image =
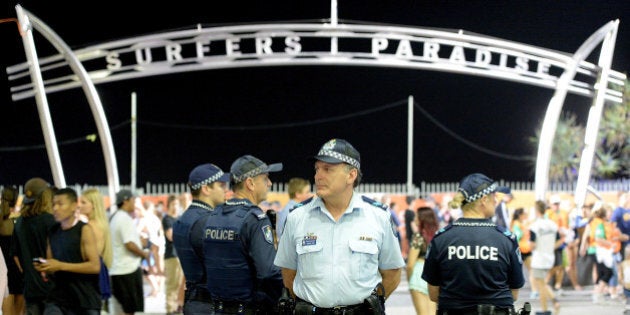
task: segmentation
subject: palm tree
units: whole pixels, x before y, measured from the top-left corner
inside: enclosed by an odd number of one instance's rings
[[[610,179],[630,176],[630,81],[626,80],[623,92],[623,101],[619,103],[608,102],[605,105],[600,124],[597,144],[592,172],[592,177],[600,179]],[[585,127],[578,124],[575,114],[564,112],[558,123],[553,145],[549,173],[550,181],[576,181],[583,147]],[[530,137],[530,142],[537,147],[540,137],[540,127],[534,136]]]

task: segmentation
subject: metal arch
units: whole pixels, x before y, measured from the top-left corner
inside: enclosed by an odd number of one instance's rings
[[[617,35],[619,20],[616,20],[605,35],[599,57],[598,64],[601,68],[601,72],[595,85],[596,93],[594,100],[589,112],[585,134],[584,147],[581,158],[580,165],[575,193],[575,198],[577,209],[581,209],[585,202],[596,147],[596,143],[599,130],[599,126],[605,103],[604,94],[608,84],[608,73],[610,72]]]
[[[589,37],[579,48],[568,63],[565,71],[558,80],[556,90],[549,103],[541,131],[537,158],[535,180],[535,195],[537,200],[545,200],[546,190],[547,192],[549,170],[554,137],[562,106],[566,97],[570,82],[575,75],[579,64],[584,61],[603,39],[612,33],[615,34],[611,39],[606,39],[607,46],[612,42],[613,49],[619,21],[611,21],[602,27]],[[598,81],[601,81],[596,93],[596,98],[600,99],[603,106],[603,96],[601,92],[607,88],[607,77],[603,78],[603,74],[607,75],[610,68],[610,60],[612,57],[612,49],[602,49],[599,65],[603,63],[604,67],[598,76]],[[581,171],[579,176],[583,179],[577,182],[584,182],[584,175],[587,176],[586,183],[588,183],[593,151],[587,159],[590,161],[588,173]],[[593,124],[592,121],[594,115],[589,114],[589,125]],[[600,110],[597,120],[596,129],[599,123]],[[585,196],[586,186],[582,183],[584,191]],[[608,63],[603,62],[607,57]],[[583,168],[582,160],[580,168]],[[586,157],[583,154],[582,159]],[[597,131],[594,132],[596,137]]]
[[[29,18],[19,5],[16,8],[17,16],[25,38],[23,41],[25,52],[28,62],[31,78],[34,84],[36,101],[43,133],[50,163],[54,184],[58,187],[66,187],[65,178],[61,164],[61,160],[57,148],[57,143],[43,82],[41,71],[39,65],[32,32]]]
[[[606,83],[624,84],[625,75],[610,69],[610,65],[603,67],[605,58],[612,58],[615,36],[610,40],[605,55],[603,48],[599,64],[594,65],[585,61],[588,55],[612,30],[615,35],[619,21],[611,21],[592,35],[573,55],[500,39],[457,31],[422,29],[394,26],[379,26],[336,23],[336,9],[331,6],[333,24],[271,24],[243,25],[193,29],[138,37],[101,44],[78,50],[74,53],[66,46],[67,52],[41,59],[44,71],[58,68],[71,64],[68,54],[72,55],[74,62],[80,65],[82,61],[87,61],[105,57],[111,51],[124,50],[131,51],[139,44],[193,39],[202,36],[220,38],[225,35],[237,34],[244,37],[254,37],[258,34],[283,34],[292,33],[330,39],[330,51],[309,52],[298,58],[288,53],[274,53],[272,57],[243,54],[239,57],[229,56],[213,56],[204,60],[193,58],[177,62],[167,61],[156,62],[145,69],[139,64],[114,71],[107,69],[88,73],[82,68],[80,84],[73,75],[51,79],[45,82],[47,93],[79,87],[86,78],[93,90],[93,83],[102,83],[153,75],[211,69],[262,66],[341,65],[399,67],[451,72],[485,76],[556,89],[555,94],[550,101],[541,133],[536,173],[536,197],[543,199],[548,183],[548,173],[553,139],[560,111],[567,93],[591,96],[602,100],[621,101],[621,94],[608,88]],[[559,78],[552,76],[547,78],[502,72],[497,69],[482,70],[474,67],[426,62],[420,58],[405,60],[392,58],[393,54],[384,53],[384,59],[371,53],[351,53],[339,51],[338,40],[344,38],[366,38],[374,40],[380,37],[395,40],[429,40],[448,45],[460,44],[468,48],[483,47],[491,49],[493,53],[530,57],[536,62],[545,61],[564,70]],[[11,87],[13,100],[31,97],[37,93],[44,93],[44,87],[39,88],[31,83]],[[23,70],[28,69],[28,62],[6,68],[10,80],[16,80],[27,75]],[[593,87],[588,83],[574,80],[577,73],[597,78],[601,85]],[[587,174],[583,170],[589,163],[589,175],[591,162],[581,165],[581,174]],[[595,122],[589,116],[589,126]]]
[[[66,61],[80,81],[89,103],[96,123],[104,156],[106,166],[109,190],[109,196],[111,201],[115,200],[115,195],[119,188],[119,177],[114,148],[107,120],[99,96],[91,79],[82,64],[76,57],[73,52],[57,34],[44,23],[31,13],[19,5],[16,5],[16,11],[21,20],[26,21],[28,26],[28,19],[32,20],[32,26],[42,34],[64,57]],[[34,44],[30,47],[25,41],[25,48],[28,54],[30,53],[35,56],[31,63],[34,66],[31,72],[33,76],[37,74],[41,77],[38,65]],[[57,177],[55,181],[60,187],[65,187],[65,181],[61,167],[61,162],[53,164],[53,174],[57,173]],[[48,108],[46,93],[43,87],[36,92],[39,107],[45,106],[47,110]],[[46,143],[49,155],[53,155],[58,156],[57,146],[47,141]],[[26,29],[26,34],[32,43],[32,31],[30,27]],[[51,136],[54,140],[54,130]]]
[[[556,87],[555,77],[543,78],[502,71],[494,66],[487,69],[480,69],[469,64],[461,65],[439,61],[427,62],[421,58],[400,59],[391,54],[383,53],[380,57],[368,52],[346,52],[337,50],[337,39],[354,39],[373,40],[380,37],[396,40],[430,41],[446,45],[460,44],[472,49],[488,48],[494,53],[527,56],[538,62],[542,60],[562,69],[573,59],[571,55],[528,45],[498,39],[490,37],[450,31],[427,29],[415,29],[406,27],[345,24],[332,25],[324,24],[256,24],[192,29],[135,37],[96,45],[75,51],[77,58],[83,62],[105,58],[111,52],[129,52],[139,45],[149,46],[167,42],[191,44],[197,38],[224,40],[233,34],[250,39],[258,35],[281,36],[288,34],[293,34],[309,38],[323,38],[330,37],[331,47],[329,51],[312,51],[300,53],[300,58],[285,52],[274,52],[272,56],[258,55],[254,53],[244,53],[237,57],[225,55],[183,58],[177,61],[155,61],[149,65],[130,64],[115,70],[101,69],[90,73],[95,84],[142,77],[146,76],[213,69],[262,66],[341,65],[362,66],[395,67],[453,72],[491,77],[544,87],[552,89]],[[72,75],[47,80],[46,92],[56,92],[80,86]],[[61,55],[55,55],[40,59],[44,70],[51,70],[66,66]],[[12,96],[14,100],[32,97],[33,92],[29,83],[11,87]],[[572,81],[568,92],[586,96],[594,96],[589,83]],[[26,75],[27,64],[23,63],[6,68],[11,81],[17,80]],[[598,67],[582,60],[577,70],[581,74],[596,77]],[[611,82],[622,86],[625,75],[611,70]],[[617,102],[621,101],[620,94],[612,90],[607,90],[607,98]]]

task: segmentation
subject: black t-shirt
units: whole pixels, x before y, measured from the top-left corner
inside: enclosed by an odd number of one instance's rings
[[[177,257],[177,253],[172,241],[165,237],[165,248],[164,257],[165,259]],[[162,222],[163,229],[165,232],[170,229],[172,229],[173,225],[176,220],[176,219],[169,215],[164,215]]]

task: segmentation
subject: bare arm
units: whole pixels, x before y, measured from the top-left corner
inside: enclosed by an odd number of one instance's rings
[[[86,224],[83,227],[81,231],[81,250],[84,261],[79,263],[73,263],[60,261],[52,257],[51,248],[49,243],[47,250],[47,261],[44,263],[34,263],[35,269],[39,271],[50,272],[62,271],[85,274],[98,274],[100,271],[100,262],[95,239],[92,227]]]
[[[440,291],[440,287],[439,286],[435,286],[428,284],[429,297],[431,301],[437,303],[438,301]]]
[[[383,270],[379,269],[379,273],[381,274],[382,278],[382,283],[385,289],[385,298],[388,298],[391,293],[396,289],[400,282],[402,267],[397,269]]]
[[[283,279],[283,283],[285,287],[289,289],[290,294],[294,297],[295,297],[295,293],[293,291],[293,284],[297,271],[292,269],[282,268],[281,271]]]
[[[519,290],[520,289],[511,289],[511,292],[513,296],[513,300],[515,301],[518,300]]]
[[[140,257],[144,259],[148,259],[149,257],[149,252],[146,252],[144,251],[133,242],[129,242],[125,243],[125,248],[129,251],[136,255],[136,256]]]

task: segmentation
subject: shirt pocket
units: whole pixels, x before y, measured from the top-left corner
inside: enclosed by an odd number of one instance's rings
[[[298,272],[301,278],[305,280],[322,278],[322,274],[323,270],[320,267],[324,261],[323,252],[323,244],[318,242],[317,244],[309,245],[297,244],[298,264]]]
[[[375,241],[351,240],[349,243],[349,247],[351,251],[352,280],[368,280],[375,276],[378,271],[378,247]]]

